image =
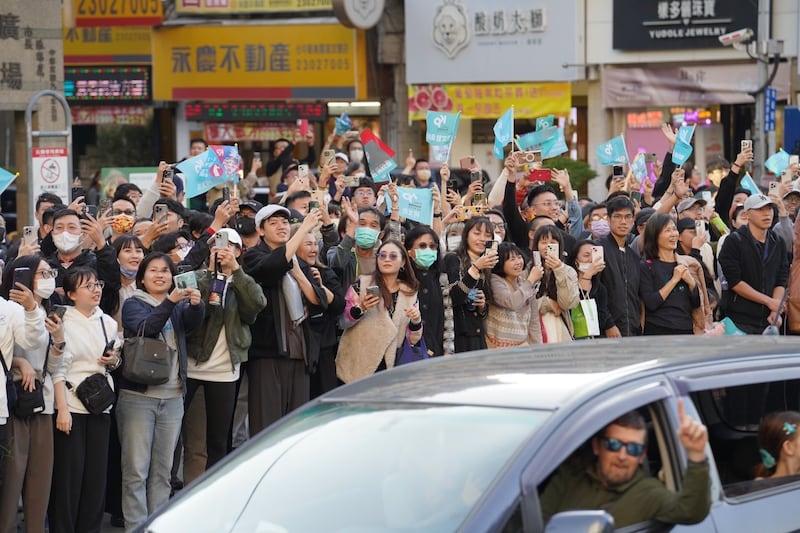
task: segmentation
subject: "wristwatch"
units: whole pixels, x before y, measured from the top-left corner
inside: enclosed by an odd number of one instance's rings
[[[65,341],[62,341],[58,343],[53,343],[52,346],[58,351],[63,351],[65,347],[66,343]]]

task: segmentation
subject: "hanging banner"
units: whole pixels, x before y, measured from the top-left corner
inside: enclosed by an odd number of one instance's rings
[[[210,14],[227,15],[251,13],[309,12],[316,11],[333,11],[332,0],[200,0],[175,0],[174,4],[176,12],[183,15]]]
[[[428,111],[460,112],[463,118],[495,119],[513,104],[516,119],[533,119],[551,114],[559,116],[568,116],[572,107],[570,83],[520,83],[516,84],[455,84],[433,85],[408,85],[409,109],[409,120],[425,120]]]
[[[101,27],[63,28],[64,56],[64,66],[91,65],[111,65],[115,64],[134,65],[150,65],[152,57],[151,52],[151,27],[130,26],[126,27]]]
[[[163,20],[163,4],[161,0],[67,0],[73,3],[72,11],[75,16],[75,22],[78,27],[84,27],[99,26],[103,27],[118,26],[148,26],[159,25]]]

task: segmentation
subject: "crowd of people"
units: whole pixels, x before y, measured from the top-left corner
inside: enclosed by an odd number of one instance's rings
[[[321,153],[336,152],[310,173],[294,158],[295,143],[280,139],[266,162],[254,157],[240,185],[219,186],[185,209],[181,176],[163,161],[150,189],[121,183],[95,218],[81,196],[65,207],[59,197],[44,193],[35,202],[36,227],[8,247],[0,292],[0,357],[9,370],[5,397],[17,396],[16,406],[0,401],[0,439],[5,473],[0,490],[0,532],[14,531],[21,498],[26,531],[43,531],[46,518],[51,532],[98,531],[105,511],[131,531],[177,491],[250,437],[311,399],[338,386],[408,362],[485,348],[578,342],[600,337],[719,334],[723,318],[745,334],[761,334],[770,324],[791,335],[793,314],[784,312],[790,265],[800,228],[794,221],[800,200],[797,165],[767,194],[750,192],[738,183],[754,156],[746,147],[731,162],[716,160],[708,175],[672,164],[670,151],[655,164],[654,179],[610,178],[607,198],[578,197],[566,170],[551,169],[549,182],[533,182],[513,151],[499,176],[489,177],[472,158],[469,183],[443,163],[434,176],[428,161],[410,156],[401,176],[384,184],[374,182],[357,136],[331,137]],[[433,224],[425,225],[401,218],[398,199],[403,187],[432,188]],[[764,444],[773,459],[773,467],[800,466],[784,459],[779,444]],[[253,199],[253,186],[269,184],[273,194],[266,206]],[[146,341],[162,356],[160,361],[145,359],[139,347]],[[676,133],[666,125],[664,134],[673,147]],[[203,139],[195,139],[192,150],[205,150]]]

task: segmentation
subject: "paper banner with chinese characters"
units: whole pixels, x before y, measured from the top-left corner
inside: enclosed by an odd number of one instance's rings
[[[568,116],[571,108],[571,88],[569,83],[513,83],[511,84],[455,84],[433,85],[412,85],[408,86],[409,110],[409,120],[424,120],[428,110],[437,111],[460,112],[463,118],[494,119],[500,116],[513,105],[515,119],[532,119],[552,114],[558,116]]]

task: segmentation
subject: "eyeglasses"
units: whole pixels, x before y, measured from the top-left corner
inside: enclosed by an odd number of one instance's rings
[[[506,228],[506,224],[501,222],[499,223],[494,223],[492,224],[494,229],[497,230],[501,230]]]
[[[381,252],[377,254],[378,259],[383,260],[390,259],[388,260],[395,261],[399,259],[400,259],[400,254],[396,252]]]
[[[58,270],[44,270],[40,271],[36,271],[38,272],[36,274],[40,275],[43,279],[47,279],[56,278],[58,274]]]
[[[111,211],[113,216],[125,215],[134,216],[136,212],[132,209],[118,210],[120,209],[115,209]]]
[[[547,201],[533,204],[533,206],[543,206],[549,208],[550,208],[554,207],[558,205],[558,201],[549,200]]]
[[[100,289],[102,290],[105,285],[105,281],[99,280],[101,281],[90,282],[86,283],[83,287],[87,288],[90,291],[95,291],[96,289]]]
[[[611,452],[619,452],[624,446],[628,455],[634,457],[638,457],[642,455],[646,445],[640,443],[624,442],[615,438],[603,437],[601,440],[603,443],[605,449]]]
[[[354,196],[361,197],[374,196],[374,192],[370,190],[359,190],[354,193]]]
[[[591,217],[591,221],[608,220],[608,216],[607,214],[605,215],[593,214]]]

